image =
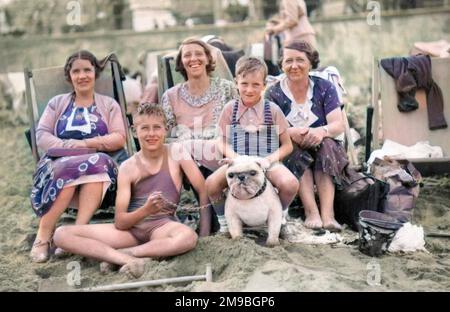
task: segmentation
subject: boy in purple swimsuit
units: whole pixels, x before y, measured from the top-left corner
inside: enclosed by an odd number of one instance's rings
[[[178,255],[192,250],[197,244],[197,234],[189,227],[176,221],[175,214],[179,200],[183,173],[187,176],[190,182],[199,195],[201,207],[208,204],[204,178],[189,154],[184,152],[182,156],[173,154],[183,149],[178,145],[164,145],[167,129],[167,123],[165,115],[159,105],[142,103],[134,117],[135,132],[141,146],[141,150],[122,164],[119,170],[115,220],[115,224],[104,224],[73,226],[64,226],[57,229],[54,239],[56,245],[70,252],[104,261],[101,265],[101,269],[111,268],[111,264],[121,266],[120,271],[137,278],[144,274],[145,266],[144,257],[157,258]],[[210,217],[208,208],[200,210],[200,236],[209,235]]]

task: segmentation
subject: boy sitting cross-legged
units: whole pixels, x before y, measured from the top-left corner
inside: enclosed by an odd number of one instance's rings
[[[65,226],[58,228],[54,236],[55,244],[67,251],[103,261],[101,268],[111,267],[112,264],[121,266],[121,271],[136,278],[144,274],[144,257],[159,258],[182,254],[195,248],[197,241],[197,235],[192,229],[176,221],[175,212],[179,202],[183,174],[185,174],[199,195],[200,205],[205,206],[208,202],[204,179],[197,166],[188,153],[174,156],[173,151],[180,151],[180,146],[176,144],[168,145],[164,143],[167,132],[167,120],[160,105],[144,103],[140,106],[133,118],[135,130],[141,150],[122,164],[119,168],[115,224],[102,224]],[[200,211],[200,236],[209,235],[210,217],[208,209]]]

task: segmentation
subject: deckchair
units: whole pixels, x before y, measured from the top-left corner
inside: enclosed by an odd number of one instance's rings
[[[432,130],[428,129],[428,116],[426,104],[426,96],[424,90],[418,90],[416,94],[416,99],[419,103],[419,108],[414,111],[406,113],[400,112],[397,107],[398,98],[398,94],[395,88],[395,81],[380,65],[379,60],[374,60],[372,74],[372,100],[367,112],[367,131],[366,152],[365,157],[368,161],[372,149],[378,149],[383,141],[388,139],[407,146],[413,145],[420,141],[428,141],[432,145],[441,147],[444,154],[444,158],[412,158],[408,159],[415,165],[422,175],[428,175],[446,172],[450,172],[450,127],[444,129]],[[433,79],[441,88],[444,100],[444,115],[448,123],[450,123],[450,89],[447,87],[450,80],[450,58],[431,58]]]
[[[158,56],[158,93],[160,102],[161,104],[161,98],[163,93],[168,89],[179,83],[184,82],[184,79],[180,72],[175,71],[175,62],[176,56],[178,52],[174,51],[167,54],[161,55]],[[216,62],[216,67],[213,73],[213,77],[219,77],[233,81],[233,76],[220,50],[214,47],[210,46],[214,58]]]
[[[56,95],[69,92],[72,90],[70,85],[65,80],[63,66],[56,67],[33,69],[25,68],[24,70],[26,89],[26,98],[30,128],[26,132],[26,136],[32,151],[33,157],[37,163],[42,153],[37,146],[35,132],[39,119],[50,99]],[[125,78],[121,73],[119,64],[114,54],[111,54],[109,60],[101,74],[96,81],[95,91],[101,94],[110,96],[116,99],[121,108],[123,119],[127,129],[126,134],[126,147],[128,155],[132,155],[134,150],[130,130],[131,121],[130,116],[126,116],[127,108],[122,83]]]

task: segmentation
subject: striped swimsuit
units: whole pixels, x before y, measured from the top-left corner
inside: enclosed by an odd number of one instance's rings
[[[239,101],[238,103],[237,99],[233,107],[232,116],[232,122],[230,128],[230,134],[228,143],[232,146],[233,150],[240,155],[265,157],[271,154],[279,148],[279,137],[273,122],[272,114],[270,108],[270,102],[266,100],[264,102],[264,126],[253,132],[248,131],[241,126],[237,119]]]

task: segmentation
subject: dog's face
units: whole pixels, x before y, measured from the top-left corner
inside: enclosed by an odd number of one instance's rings
[[[261,166],[254,158],[247,156],[240,156],[231,163],[226,173],[227,180],[230,192],[236,199],[244,200],[252,198],[260,190],[264,183],[265,175]]]

